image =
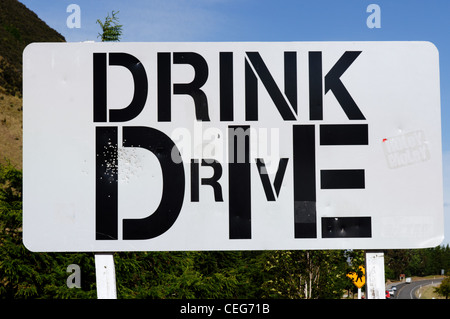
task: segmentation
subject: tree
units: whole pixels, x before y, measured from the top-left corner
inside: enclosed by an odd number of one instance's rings
[[[448,246],[438,246],[433,248],[401,250],[400,249],[388,250],[385,251],[385,259],[386,279],[398,279],[399,274],[404,274],[407,276],[421,276],[436,275],[440,274],[442,269],[447,272],[450,268],[450,248]]]
[[[110,42],[120,41],[120,40],[122,33],[122,25],[118,24],[119,20],[117,16],[115,15],[119,13],[119,11],[116,12],[112,11],[111,16],[108,14],[104,22],[101,22],[100,19],[97,19],[97,23],[101,26],[102,29],[102,33],[98,33],[98,37],[101,37],[102,42]]]
[[[435,288],[435,292],[444,297],[447,299],[449,298],[450,294],[450,277],[446,277],[441,283],[439,287]]]
[[[342,297],[343,291],[346,287],[348,280],[346,276],[348,266],[347,257],[343,251],[336,250],[324,251],[270,251],[266,253],[266,261],[264,271],[268,274],[267,279],[263,284],[264,293],[263,297],[274,298],[305,299],[337,299]]]
[[[412,255],[411,250],[392,249],[385,251],[385,264],[386,278],[394,280],[398,279],[400,274],[406,274],[406,276],[410,276],[411,274],[410,270],[407,266],[411,263]]]
[[[240,260],[240,252],[214,252],[193,252],[122,252],[114,255],[117,281],[118,298],[155,298],[159,299],[174,298],[194,299],[199,298],[232,298],[239,297],[237,294],[240,283],[237,278]],[[238,262],[232,264],[232,260]]]

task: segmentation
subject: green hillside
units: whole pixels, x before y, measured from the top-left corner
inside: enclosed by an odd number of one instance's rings
[[[22,87],[22,53],[24,48],[31,42],[61,42],[65,41],[64,37],[56,31],[51,28],[34,13],[17,0],[0,0],[0,85],[6,93],[13,95],[20,94]]]
[[[34,13],[17,0],[0,0],[0,163],[4,163],[6,159],[10,160],[13,165],[18,168],[22,168],[22,54],[23,50],[29,43],[36,42],[64,42],[65,40],[63,36],[51,28]]]

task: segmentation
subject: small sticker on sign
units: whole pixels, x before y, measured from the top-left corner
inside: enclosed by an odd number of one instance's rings
[[[423,131],[416,131],[388,138],[383,138],[382,143],[386,158],[389,168],[394,169],[427,161],[430,159],[430,154],[427,142]]]

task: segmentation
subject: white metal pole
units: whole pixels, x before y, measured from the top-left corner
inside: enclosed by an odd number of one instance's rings
[[[113,253],[95,253],[96,282],[97,288],[97,299],[117,299],[116,284],[116,280],[114,262]]]
[[[386,299],[385,291],[384,256],[384,252],[366,252],[366,299]]]
[[[358,288],[358,299],[361,299],[361,288]]]

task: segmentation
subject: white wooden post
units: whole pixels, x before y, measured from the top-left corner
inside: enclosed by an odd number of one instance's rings
[[[384,252],[367,252],[365,257],[366,261],[366,299],[386,299],[385,291],[384,256]]]
[[[95,253],[96,284],[97,286],[97,299],[117,299],[116,284],[116,280],[114,262],[113,253]]]

